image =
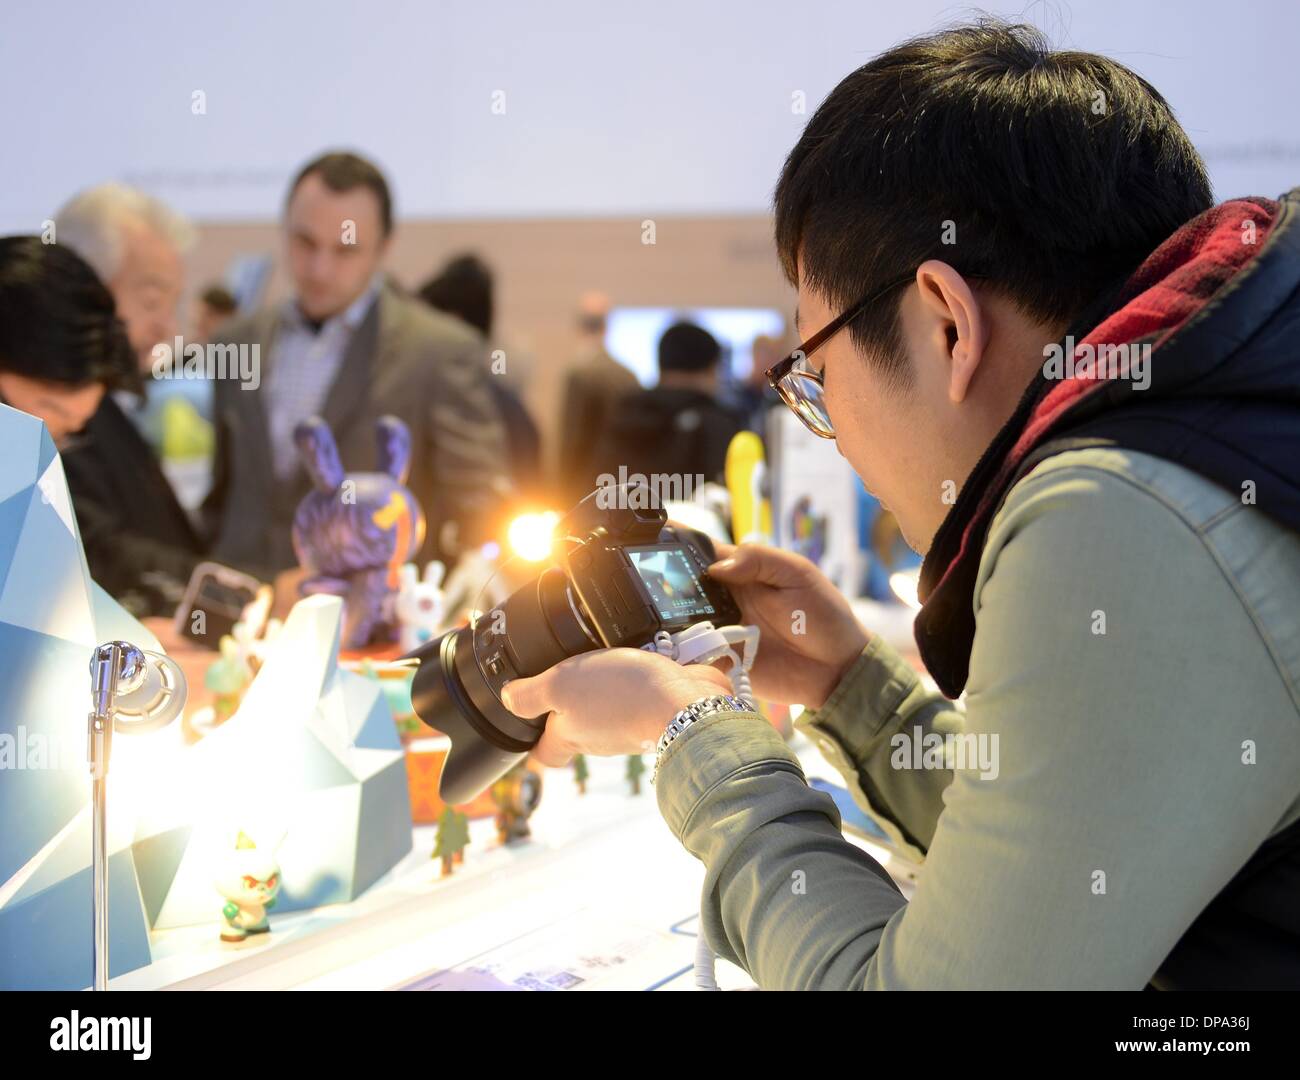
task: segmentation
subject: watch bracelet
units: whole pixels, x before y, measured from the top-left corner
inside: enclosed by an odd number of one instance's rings
[[[668,723],[656,746],[656,759],[650,783],[655,784],[660,764],[664,755],[673,742],[701,720],[713,715],[729,712],[752,712],[756,710],[753,703],[737,695],[714,695],[694,702],[679,711]]]

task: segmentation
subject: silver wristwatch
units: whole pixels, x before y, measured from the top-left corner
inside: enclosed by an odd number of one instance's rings
[[[692,725],[708,716],[723,712],[752,712],[756,708],[753,704],[741,697],[729,695],[722,695],[702,699],[689,705],[677,713],[669,723],[657,743],[655,765],[650,782],[655,783],[660,763],[669,745]]]

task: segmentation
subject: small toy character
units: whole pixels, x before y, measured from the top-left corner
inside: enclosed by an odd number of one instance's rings
[[[269,617],[273,599],[273,587],[264,584],[259,590],[257,596],[244,607],[238,620],[232,628],[231,635],[239,646],[241,656],[252,675],[256,675],[282,627],[281,620]]]
[[[433,638],[442,627],[445,610],[441,586],[445,572],[445,565],[437,560],[426,564],[423,580],[419,580],[416,564],[408,563],[401,568],[400,588],[394,605],[399,629],[399,644],[403,653],[410,653]]]
[[[641,794],[640,777],[645,773],[645,766],[641,755],[628,755],[625,775],[630,785],[632,796]]]
[[[218,726],[230,718],[238,708],[244,692],[252,680],[253,674],[235,637],[223,635],[219,642],[220,656],[204,672],[204,685],[213,695],[213,727]]]
[[[498,809],[495,820],[499,841],[505,845],[513,840],[526,838],[532,834],[527,820],[540,802],[542,785],[540,774],[528,768],[526,762],[520,762],[493,784],[490,790],[492,799]]]
[[[820,566],[826,550],[828,519],[824,513],[815,513],[811,500],[808,496],[802,496],[795,504],[790,513],[789,526],[790,546],[792,550],[807,557],[815,564]]]
[[[584,755],[578,754],[574,758],[572,763],[574,778],[576,784],[580,795],[586,795],[586,783],[589,777],[589,770]]]
[[[379,472],[344,474],[332,433],[322,419],[315,417],[300,423],[295,430],[296,446],[315,488],[302,499],[295,513],[292,535],[297,558],[309,575],[300,588],[303,595],[326,593],[343,597],[345,605],[341,647],[355,650],[376,641],[392,641],[397,635],[392,601],[400,585],[400,567],[418,551],[424,539],[425,523],[422,511],[405,483],[409,471],[411,452],[409,429],[399,418],[385,415],[376,422]]]
[[[432,854],[432,858],[441,858],[442,864],[441,876],[445,877],[452,875],[454,863],[464,863],[464,850],[470,841],[467,815],[445,805],[437,827],[435,848]]]
[[[257,848],[254,842],[241,830],[234,848],[226,857],[223,869],[216,879],[215,888],[228,900],[222,910],[225,924],[219,937],[226,942],[240,942],[250,935],[268,933],[270,929],[267,912],[275,904],[281,884],[279,864],[273,854],[266,850]]]

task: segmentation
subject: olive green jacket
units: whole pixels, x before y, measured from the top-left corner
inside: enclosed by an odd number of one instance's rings
[[[874,859],[844,839],[833,801],[807,785],[798,760],[774,729],[754,713],[709,717],[668,747],[657,780],[658,806],[675,835],[705,866],[701,920],[716,953],[744,967],[762,988],[837,989],[1040,988],[1142,988],[1198,915],[1265,839],[1300,819],[1300,540],[1228,491],[1168,462],[1135,452],[1089,449],[1052,456],[1012,488],[993,522],[981,558],[974,598],[976,632],[964,709],[925,688],[909,664],[874,638],[825,705],[797,721],[845,779],[855,799],[906,852],[924,862],[910,903]],[[945,734],[951,759],[924,752]]]

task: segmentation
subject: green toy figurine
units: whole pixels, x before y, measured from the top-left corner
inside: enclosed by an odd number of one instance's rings
[[[630,784],[632,796],[641,794],[640,777],[645,773],[645,766],[641,755],[629,755],[627,761],[626,778]]]
[[[216,890],[227,899],[222,911],[224,922],[220,937],[223,942],[238,943],[253,935],[268,933],[270,928],[266,912],[275,905],[281,883],[280,867],[274,855],[257,847],[249,837],[241,831],[232,850],[228,854],[215,881]]]
[[[584,755],[578,753],[572,761],[574,777],[580,795],[585,795],[586,791],[586,782],[589,776],[589,771]]]
[[[220,656],[209,666],[204,675],[204,685],[213,695],[213,727],[218,726],[228,720],[238,708],[244,692],[252,680],[253,674],[238,642],[231,635],[223,635],[219,642]]]
[[[431,858],[441,858],[442,864],[441,876],[446,877],[452,875],[454,863],[464,863],[464,849],[470,841],[467,815],[455,810],[450,806],[445,805],[437,827],[435,847]]]

